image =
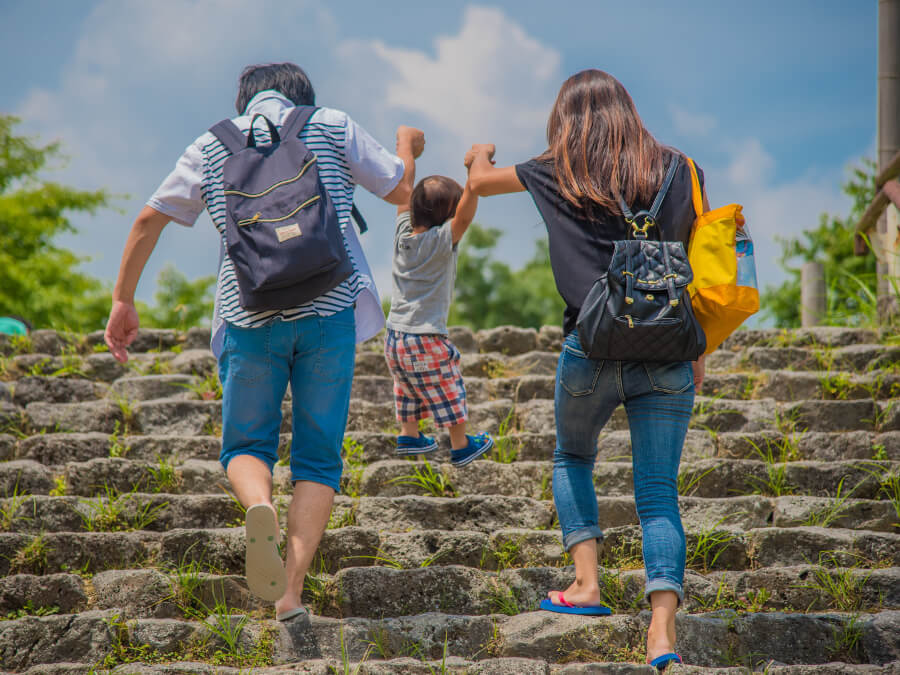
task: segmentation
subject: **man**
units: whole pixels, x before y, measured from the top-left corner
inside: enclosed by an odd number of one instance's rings
[[[391,204],[407,203],[414,183],[414,160],[424,149],[424,136],[420,130],[400,126],[397,133],[397,155],[389,153],[343,112],[319,107],[299,133],[300,140],[317,155],[319,176],[335,207],[354,270],[348,279],[309,303],[283,310],[252,312],[241,307],[234,266],[224,245],[225,203],[222,166],[230,153],[212,133],[204,133],[186,151],[137,217],[126,243],[105,336],[112,353],[121,362],[127,360],[126,347],[135,339],[139,323],[133,296],[141,273],[163,227],[171,220],[190,227],[205,207],[222,239],[211,347],[218,360],[223,390],[223,436],[220,460],[241,503],[246,506],[247,578],[251,592],[275,603],[276,616],[282,621],[304,613],[300,597],[305,576],[329,518],[342,469],[341,448],[346,423],[357,342],[373,337],[384,325],[380,301],[355,231],[349,223],[355,185],[359,184]],[[295,105],[315,105],[315,93],[304,71],[290,62],[247,67],[240,76],[236,106],[239,116],[232,121],[246,134],[255,115],[262,114],[279,129]],[[292,389],[293,433],[290,464],[294,488],[288,515],[286,562],[283,566],[277,549],[279,530],[271,493],[283,398],[289,381]],[[270,142],[268,124],[256,124],[253,131],[258,145]]]

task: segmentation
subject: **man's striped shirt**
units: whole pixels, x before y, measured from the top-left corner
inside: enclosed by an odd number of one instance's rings
[[[285,310],[249,312],[240,305],[238,285],[233,263],[227,253],[223,167],[230,153],[216,137],[207,132],[188,147],[174,169],[147,204],[183,225],[192,226],[204,208],[208,209],[212,222],[221,236],[222,258],[217,281],[214,335],[223,320],[241,327],[257,327],[276,319],[293,320],[312,315],[329,316],[351,306],[363,290],[374,287],[366,262],[358,260],[348,243],[351,211],[356,182],[381,197],[391,192],[403,176],[402,160],[387,151],[342,111],[320,107],[312,116],[298,136],[316,156],[319,175],[334,204],[346,246],[354,267],[353,273],[337,287],[310,302]],[[246,134],[253,115],[262,113],[280,128],[294,105],[278,92],[264,91],[252,99],[245,115],[232,120]],[[268,126],[259,120],[253,129],[258,144],[270,143]]]

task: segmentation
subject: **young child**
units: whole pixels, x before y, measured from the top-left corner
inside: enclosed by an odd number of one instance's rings
[[[439,448],[435,439],[419,432],[418,421],[431,415],[437,427],[448,429],[451,443],[451,463],[456,466],[465,466],[493,448],[493,440],[486,434],[466,435],[467,410],[465,389],[460,369],[460,353],[448,338],[447,320],[456,274],[458,243],[474,218],[478,198],[467,186],[464,190],[454,179],[443,176],[430,176],[421,180],[413,190],[409,206],[398,206],[392,268],[393,291],[385,344],[385,356],[394,380],[395,406],[402,433],[397,440],[397,454],[403,456],[429,453]]]

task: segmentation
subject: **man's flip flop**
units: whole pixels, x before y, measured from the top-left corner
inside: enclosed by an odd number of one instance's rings
[[[246,552],[245,563],[245,572],[249,590],[255,595],[267,601],[273,602],[283,596],[286,586],[286,576],[283,563],[278,550],[278,538],[279,530],[273,509],[264,504],[257,504],[247,509],[245,520]]]
[[[682,659],[677,653],[666,653],[650,661],[649,665],[657,668],[661,672],[669,665],[672,663],[682,664]]]
[[[609,607],[598,605],[581,607],[573,605],[566,600],[563,593],[561,591],[558,595],[561,604],[555,604],[548,598],[543,599],[540,604],[540,609],[557,613],[592,616],[604,616],[611,615],[612,611]]]
[[[309,613],[305,607],[298,607],[276,615],[276,619],[281,622],[286,622],[300,616],[306,615]]]

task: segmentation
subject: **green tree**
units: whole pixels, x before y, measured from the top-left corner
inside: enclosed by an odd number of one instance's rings
[[[789,280],[776,287],[768,286],[760,298],[764,315],[773,318],[777,327],[796,327],[800,325],[801,291],[801,267],[804,262],[815,261],[823,263],[827,290],[827,323],[857,325],[874,311],[873,299],[877,283],[875,258],[871,254],[863,257],[855,256],[853,250],[854,226],[874,197],[876,168],[873,161],[865,159],[861,166],[853,169],[850,179],[842,186],[843,192],[852,198],[852,207],[845,218],[823,213],[817,228],[803,232],[799,238],[778,238],[782,250],[778,263],[790,276]]]
[[[14,134],[14,127],[20,122],[16,117],[0,115],[0,314],[18,314],[30,320],[36,328],[56,327],[77,330],[92,330],[102,327],[109,310],[109,293],[97,280],[79,271],[78,267],[85,259],[54,244],[59,234],[76,232],[67,215],[80,212],[93,213],[109,204],[110,195],[104,190],[81,191],[40,178],[38,174],[50,167],[51,161],[60,157],[59,144],[38,145],[34,139]]]
[[[506,324],[537,328],[546,324],[557,324],[561,322],[564,304],[557,291],[550,266],[547,243],[543,240],[538,240],[534,255],[521,269],[513,270],[505,263],[494,259],[494,252],[502,234],[500,230],[472,224],[460,247],[454,302],[451,308],[449,321],[451,325],[467,325],[474,329],[488,328]]]
[[[213,296],[216,276],[207,276],[191,281],[170,263],[158,275],[154,307],[139,303],[138,308],[142,326],[147,327],[186,329],[209,321],[213,308]],[[109,299],[105,310],[109,311]]]

